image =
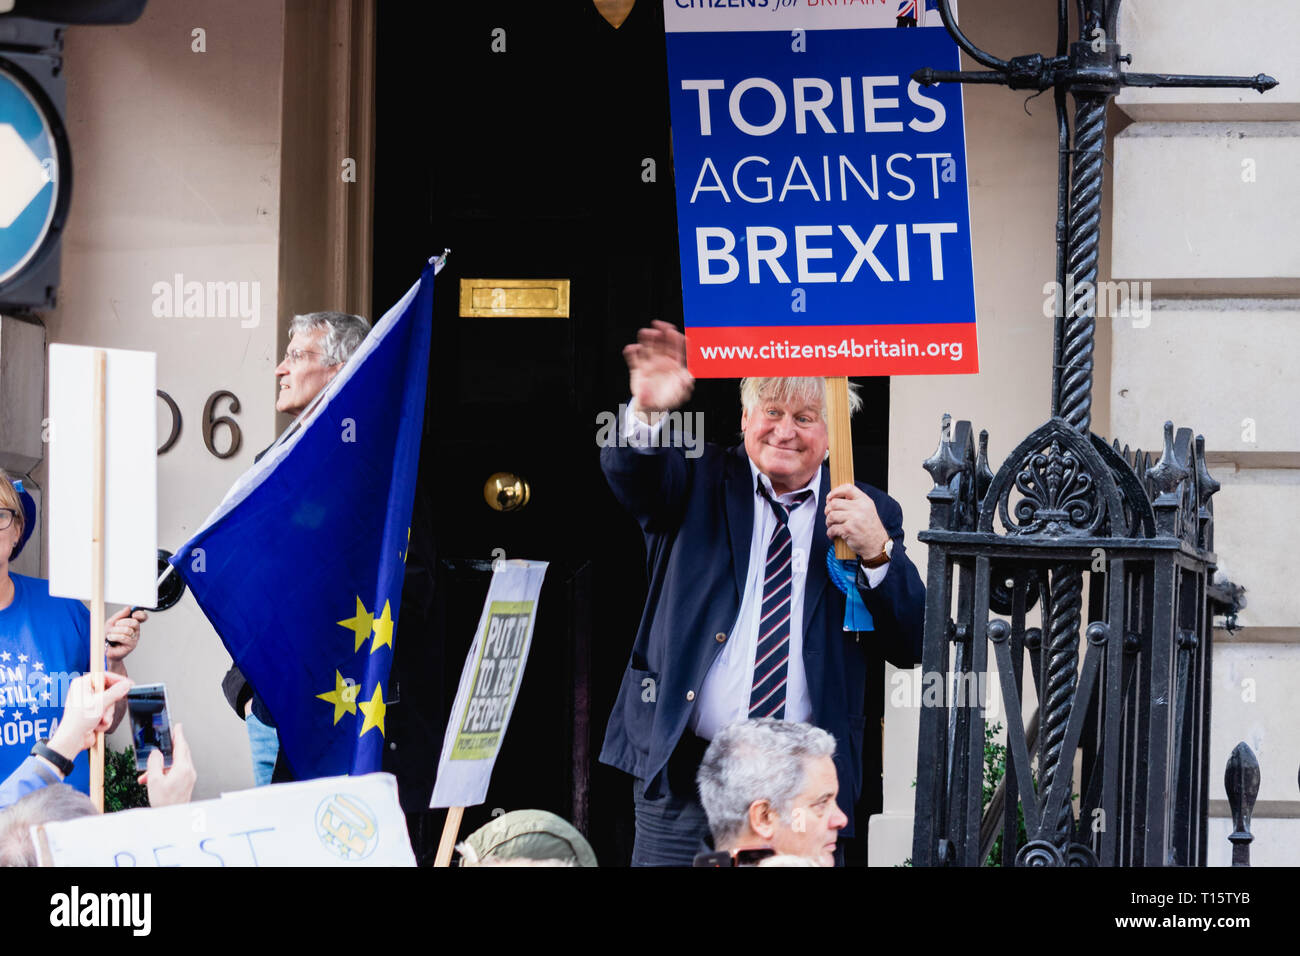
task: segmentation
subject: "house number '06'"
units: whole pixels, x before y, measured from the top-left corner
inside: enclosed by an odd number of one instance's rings
[[[219,459],[231,458],[240,448],[242,436],[239,426],[232,416],[240,411],[240,402],[232,392],[223,389],[212,393],[204,405],[202,429],[204,443],[210,454]],[[171,417],[171,427],[167,438],[157,450],[158,455],[165,454],[174,446],[182,431],[182,415],[176,403],[168,393],[158,389],[157,395],[166,405]],[[228,445],[224,451],[218,450],[215,443],[215,433],[220,425],[228,429],[229,439]],[[229,399],[228,415],[217,415],[217,404],[224,399]]]

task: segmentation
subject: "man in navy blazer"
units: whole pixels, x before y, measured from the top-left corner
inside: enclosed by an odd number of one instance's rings
[[[608,727],[600,760],[633,775],[636,824],[632,865],[689,865],[708,831],[695,786],[695,773],[712,734],[731,719],[762,716],[807,721],[835,735],[840,807],[850,819],[844,835],[853,835],[853,806],[862,790],[864,743],[879,744],[867,718],[882,713],[881,657],[902,668],[920,663],[925,587],[904,549],[901,507],[887,495],[863,483],[829,488],[824,379],[747,379],[742,382],[744,444],[729,449],[687,441],[674,431],[680,416],[669,415],[690,397],[694,381],[686,369],[684,336],[668,323],[656,322],[623,351],[630,369],[632,403],[619,425],[619,441],[604,444],[601,465],[617,500],[639,521],[645,537],[649,586],[646,607]],[[871,631],[844,631],[845,595],[829,580],[827,551],[836,537],[844,538],[859,557],[852,582],[875,623]]]

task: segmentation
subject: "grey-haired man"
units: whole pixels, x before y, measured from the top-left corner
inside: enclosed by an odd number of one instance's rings
[[[716,734],[707,749],[697,775],[699,791],[716,850],[736,854],[746,850],[772,849],[775,853],[805,858],[824,866],[834,866],[838,833],[849,821],[837,804],[838,780],[834,763],[835,739],[830,733],[805,723],[763,718],[731,722]]]
[[[355,351],[370,329],[370,323],[362,317],[339,312],[325,311],[294,316],[290,326],[290,340],[284,357],[274,371],[277,381],[276,411],[298,415],[324,390]]]
[[[364,317],[333,311],[321,311],[294,316],[290,324],[290,340],[284,356],[274,371],[277,382],[276,411],[299,416],[324,391],[359,346],[371,327]],[[274,721],[265,705],[236,665],[232,665],[222,681],[224,695],[237,715],[245,720],[250,741],[255,786],[271,783],[277,763],[279,744]],[[275,779],[288,779],[287,767]],[[255,457],[255,462],[265,455],[264,450]]]

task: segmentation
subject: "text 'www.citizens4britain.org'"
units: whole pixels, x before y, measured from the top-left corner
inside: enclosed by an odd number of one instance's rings
[[[712,377],[756,375],[870,375],[970,373],[978,370],[976,331],[974,323],[942,323],[936,324],[757,327],[700,327],[687,329],[688,364],[694,374]]]

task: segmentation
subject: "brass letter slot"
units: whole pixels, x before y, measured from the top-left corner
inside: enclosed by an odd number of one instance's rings
[[[569,317],[569,279],[535,280],[506,279],[460,279],[460,317],[496,316],[527,317]]]

